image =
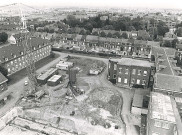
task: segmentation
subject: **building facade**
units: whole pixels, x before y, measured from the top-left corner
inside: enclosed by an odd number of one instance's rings
[[[78,46],[82,48],[80,50],[88,52],[93,52],[91,51],[102,53],[114,53],[116,54],[129,56],[138,57],[150,59],[151,57],[152,50],[152,46],[159,46],[159,42],[146,41],[130,39],[109,38],[107,38],[91,35],[87,35],[69,34],[61,34],[56,37],[57,40],[55,41],[58,47],[63,47],[64,49],[65,45],[67,49],[71,48],[74,46]]]
[[[153,75],[155,71],[155,69],[154,64],[149,62],[149,61],[140,60],[129,58],[122,58],[120,59],[111,59],[109,60],[108,73],[108,79],[117,84],[120,85],[132,87],[134,86],[138,87],[137,86],[145,88],[149,87],[151,83],[151,78]]]
[[[13,41],[9,41],[11,42],[1,47],[0,48],[0,62],[8,71],[8,75],[10,75],[17,72],[26,67],[27,59],[30,55],[31,54],[24,54],[24,51],[23,44],[25,44],[25,41],[23,37],[17,36],[15,34],[15,38],[11,37]],[[32,37],[30,41],[30,45],[31,44],[33,48],[32,47],[33,53],[31,56],[34,56],[33,59],[36,62],[50,55],[51,51],[51,42],[50,44],[49,40],[43,39],[39,37]]]

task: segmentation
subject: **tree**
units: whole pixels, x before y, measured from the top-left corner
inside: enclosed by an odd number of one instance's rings
[[[169,29],[164,22],[160,21],[157,26],[158,35],[160,36],[164,36],[166,32],[169,32]]]
[[[120,33],[118,32],[117,32],[113,34],[114,37],[119,38],[121,37]]]
[[[172,46],[170,41],[165,41],[163,44],[163,46],[167,47],[171,47]]]
[[[91,34],[97,36],[99,35],[98,32],[96,32],[96,31]]]
[[[112,37],[113,35],[109,32],[107,35],[107,37],[113,38]]]
[[[106,37],[106,33],[102,31],[100,34],[101,37]]]
[[[176,33],[178,37],[182,37],[182,27],[180,27],[174,32]]]
[[[0,34],[0,42],[6,43],[4,42],[6,42],[8,38],[8,34],[4,32],[3,32],[1,33]]]
[[[176,44],[178,43],[178,39],[176,39],[172,40],[172,41],[171,45],[172,43],[172,48],[176,48]]]
[[[85,35],[86,34],[84,30],[81,30],[79,34],[81,35]]]
[[[93,27],[91,23],[87,23],[84,28],[87,30],[92,31]]]
[[[125,39],[128,39],[128,36],[126,32],[125,32],[123,33],[122,33],[121,37]]]

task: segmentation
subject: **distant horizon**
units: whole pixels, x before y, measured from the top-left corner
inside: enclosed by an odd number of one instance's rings
[[[34,7],[47,8],[59,8],[65,7],[86,8],[125,8],[150,9],[167,9],[182,10],[182,1],[180,0],[153,0],[149,1],[143,0],[129,0],[125,1],[119,0],[53,0],[49,1],[45,0],[37,0],[39,1],[33,0],[29,1],[21,0],[9,0],[5,1],[0,2],[0,6],[4,6],[10,4],[17,3],[21,3],[30,6]]]

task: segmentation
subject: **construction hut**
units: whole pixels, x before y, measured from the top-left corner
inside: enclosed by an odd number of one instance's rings
[[[39,84],[46,84],[48,79],[52,77],[52,76],[57,74],[58,72],[57,68],[50,68],[50,69],[45,72],[46,73],[40,74],[37,78],[37,80]]]
[[[56,75],[52,76],[47,82],[47,85],[51,86],[55,86],[59,84],[62,79],[62,76],[58,75]]]

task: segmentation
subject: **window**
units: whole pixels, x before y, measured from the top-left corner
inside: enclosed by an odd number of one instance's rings
[[[128,69],[126,67],[125,72],[125,74],[128,74]]]
[[[116,79],[116,75],[114,73],[113,78]]]
[[[121,82],[121,77],[118,77],[118,82]]]
[[[124,82],[126,85],[128,80],[126,78],[125,77]]]
[[[136,69],[133,69],[132,72],[133,75],[137,74],[136,73]]]
[[[140,84],[140,79],[137,79],[137,84]]]
[[[153,131],[152,135],[160,135],[160,134],[155,132],[155,134]]]
[[[119,73],[122,73],[122,68],[119,68]]]
[[[138,75],[141,75],[141,70],[138,70]]]
[[[169,129],[169,124],[167,123],[162,123],[162,128],[167,129]]]
[[[114,70],[117,70],[117,66],[118,65],[114,64]]]
[[[147,76],[147,71],[144,71],[143,76]]]
[[[155,121],[154,126],[157,127],[161,127],[161,122],[157,121]]]
[[[134,84],[135,83],[135,79],[133,78],[132,77],[131,83]]]
[[[8,73],[12,72],[11,71],[9,67],[8,69]]]
[[[146,84],[146,80],[143,79],[142,81],[142,85],[145,85]]]
[[[108,65],[108,68],[110,68],[110,62]]]

